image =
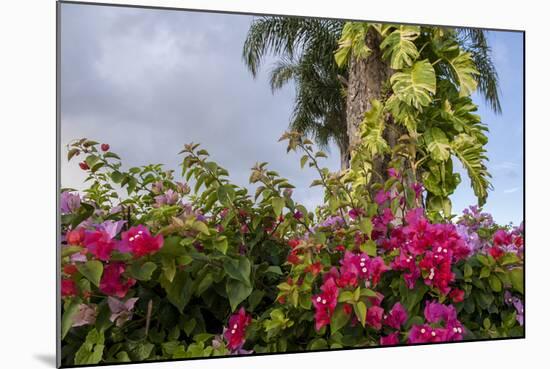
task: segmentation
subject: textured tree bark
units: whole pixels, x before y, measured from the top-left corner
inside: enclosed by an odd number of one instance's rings
[[[382,60],[382,53],[380,49],[381,37],[375,29],[370,28],[366,36],[366,44],[372,51],[368,58],[364,59],[350,58],[348,84],[346,106],[346,118],[349,141],[349,149],[352,150],[360,141],[359,130],[359,126],[364,117],[364,113],[371,109],[371,99],[380,99],[382,96],[382,90],[384,85],[388,80],[392,73],[391,68]],[[373,163],[373,169],[375,173],[370,180],[373,182],[381,182],[386,180],[388,176],[387,173],[389,158],[377,156]],[[395,124],[392,119],[387,119],[384,137],[390,147],[394,147],[403,129]]]

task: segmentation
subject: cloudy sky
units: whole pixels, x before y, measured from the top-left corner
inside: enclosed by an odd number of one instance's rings
[[[242,62],[241,50],[252,16],[63,4],[61,19],[61,137],[64,154],[66,144],[72,139],[86,137],[109,144],[122,158],[127,167],[159,162],[175,169],[182,159],[176,155],[185,143],[200,142],[218,163],[228,169],[235,183],[247,186],[251,166],[257,161],[266,161],[296,186],[295,196],[308,207],[320,203],[321,191],[308,188],[316,173],[299,167],[300,154],[286,154],[285,145],[276,141],[287,127],[293,103],[294,91],[291,85],[273,95],[268,84],[269,60],[257,78],[253,79]],[[495,190],[490,194],[487,207],[499,222],[520,222],[522,215],[522,134],[522,38],[520,34],[498,32],[489,35],[501,81],[503,114],[495,117],[481,102],[480,113],[491,129],[489,146],[490,166]],[[62,159],[61,174],[63,187],[82,188],[83,173],[74,162],[69,164]],[[476,201],[466,179],[453,198],[455,212]],[[334,147],[324,165],[335,170],[339,167],[338,152]]]

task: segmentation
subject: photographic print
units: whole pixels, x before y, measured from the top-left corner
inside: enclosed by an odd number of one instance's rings
[[[272,15],[246,14],[58,2],[58,148],[59,152],[58,303],[58,362],[61,367],[287,353],[519,338],[525,337],[524,260],[524,32],[518,31]]]

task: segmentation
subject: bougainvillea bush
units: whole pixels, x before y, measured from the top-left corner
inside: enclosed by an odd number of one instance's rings
[[[516,337],[524,336],[523,227],[499,226],[478,207],[471,207],[458,217],[444,212],[425,211],[425,189],[400,156],[393,157],[388,181],[371,185],[357,158],[350,170],[334,173],[320,166],[325,153],[315,151],[310,141],[293,131],[282,136],[288,143],[288,150],[304,152],[300,165],[318,171],[319,177],[312,185],[324,187],[325,205],[309,210],[294,200],[291,184],[262,162],[253,166],[250,178],[255,194],[230,182],[228,172],[210,159],[208,152],[195,143],[184,146],[181,166],[176,172],[155,164],[124,169],[119,158],[108,145],[82,138],[69,144],[68,158],[87,174],[85,191],[61,190],[61,230],[62,364],[71,365],[336,349]]]

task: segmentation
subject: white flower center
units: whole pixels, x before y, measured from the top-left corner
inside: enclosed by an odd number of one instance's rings
[[[438,247],[437,252],[441,252],[442,251],[442,247]]]
[[[234,324],[233,329],[237,329],[238,325],[236,324]]]
[[[367,268],[363,267],[362,270],[363,273],[366,273],[367,272]]]
[[[326,298],[325,300],[324,298],[322,301],[322,304],[326,304],[327,302]]]
[[[433,337],[436,336],[436,332],[434,331],[432,331],[431,334]]]
[[[421,330],[422,335],[423,334],[427,331],[423,328]]]
[[[234,328],[232,331],[231,329],[231,334],[236,334],[234,333],[236,332]]]
[[[322,298],[321,300],[321,297],[317,297],[316,301],[319,302],[321,302]]]
[[[134,241],[134,237],[130,237],[129,240],[130,242]]]

